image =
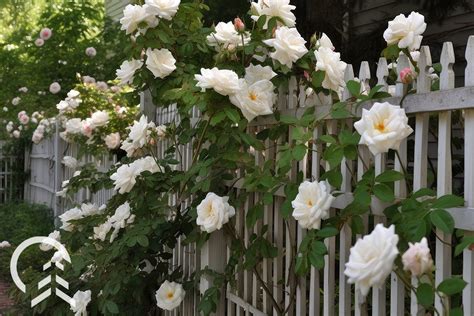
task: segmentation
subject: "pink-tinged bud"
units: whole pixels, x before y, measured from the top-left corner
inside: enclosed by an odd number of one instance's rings
[[[234,19],[234,26],[237,32],[241,32],[245,31],[245,25],[241,19],[237,17],[237,18]]]
[[[305,78],[306,78],[306,80],[310,81],[311,79],[310,80],[310,75],[308,71],[305,70],[303,73]]]
[[[416,78],[416,74],[411,68],[407,67],[400,72],[400,79],[402,83],[407,84],[412,83],[415,78]]]

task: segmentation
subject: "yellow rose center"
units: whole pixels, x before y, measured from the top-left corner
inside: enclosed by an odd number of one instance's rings
[[[255,101],[257,99],[257,95],[253,92],[249,93],[249,98],[253,101]]]
[[[174,294],[173,292],[168,292],[167,295],[168,300],[169,299],[173,298]]]
[[[376,128],[379,132],[383,133],[385,130],[385,126],[384,122],[379,122],[379,123],[375,125],[375,130]]]
[[[313,202],[310,200],[309,199],[308,204],[311,208],[313,206]]]

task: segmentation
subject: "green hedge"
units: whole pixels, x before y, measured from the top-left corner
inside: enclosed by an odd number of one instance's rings
[[[28,238],[35,236],[46,236],[54,230],[54,222],[51,209],[43,205],[37,205],[20,202],[5,204],[0,204],[0,242],[6,240],[13,246],[9,248],[0,249],[0,278],[9,282],[10,278],[9,263],[12,254],[17,245]],[[45,256],[51,255],[49,252],[45,253],[39,250],[39,247],[32,246],[23,253],[19,261],[20,265],[19,270],[23,270],[28,267],[41,270],[41,266],[43,263]]]

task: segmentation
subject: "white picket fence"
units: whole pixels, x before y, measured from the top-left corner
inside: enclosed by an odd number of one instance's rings
[[[453,47],[450,42],[444,43],[441,56],[440,91],[430,92],[431,80],[428,71],[432,63],[429,47],[422,47],[418,67],[422,70],[416,82],[417,93],[409,95],[403,100],[403,106],[410,117],[414,117],[414,133],[408,140],[414,142],[414,152],[407,150],[407,140],[402,143],[400,154],[402,163],[413,171],[413,191],[427,186],[428,156],[436,169],[436,189],[439,196],[451,193],[453,184],[451,136],[453,132],[464,139],[464,149],[461,153],[464,161],[464,172],[459,176],[464,182],[465,206],[449,210],[455,220],[455,227],[474,234],[474,36],[470,36],[466,50],[465,86],[455,88],[453,66],[455,62]],[[284,302],[288,307],[288,315],[377,315],[424,315],[424,310],[417,304],[415,295],[406,291],[403,284],[394,273],[380,290],[373,290],[366,303],[361,305],[361,298],[354,294],[354,287],[348,284],[344,272],[344,266],[348,259],[350,248],[360,236],[353,236],[350,227],[344,226],[339,236],[326,239],[328,254],[324,257],[325,267],[321,272],[312,267],[308,277],[299,279],[295,284],[288,284],[291,260],[291,248],[300,243],[306,233],[292,218],[286,226],[280,214],[280,208],[285,199],[284,193],[279,191],[275,193],[273,205],[265,205],[263,222],[257,223],[255,233],[262,225],[268,225],[267,237],[279,248],[278,256],[274,259],[266,259],[257,269],[277,302]],[[262,288],[255,275],[250,272],[240,272],[235,276],[236,286],[225,289],[217,315],[277,315],[270,302],[271,298]],[[198,268],[208,266],[222,272],[225,262],[226,247],[222,233],[215,232],[201,251],[197,252],[194,246],[178,245],[174,251],[173,263],[184,266],[184,274],[188,275]],[[435,279],[438,284],[453,273],[452,236],[437,231],[436,247],[432,251],[436,266]],[[301,116],[305,110],[305,93],[293,79],[286,91],[280,90],[278,108],[282,114]],[[462,294],[462,308],[465,315],[474,315],[474,253],[467,248],[462,255],[462,277],[468,284]],[[359,180],[366,169],[360,158],[354,165],[345,160],[341,166],[343,177],[342,194],[333,202],[333,213],[347,206],[352,198],[351,175],[355,175]],[[321,145],[313,144],[313,153],[308,153],[304,160],[294,165],[289,176],[293,178],[301,170],[308,179],[320,178],[320,168],[328,165],[321,157]],[[372,156],[365,147],[360,146],[363,160],[374,164],[377,174],[391,168],[402,172],[400,161],[388,159],[387,155]],[[247,244],[251,233],[245,226],[245,217],[248,211],[261,197],[257,194],[252,194],[242,209],[236,210],[235,227],[240,236],[244,236]],[[337,134],[341,126],[352,127],[353,120],[336,120],[328,116],[324,124],[313,131],[315,139],[324,133]],[[269,160],[279,160],[278,147],[289,140],[282,139],[272,144],[267,140],[265,155],[255,155],[255,163],[260,165]],[[172,315],[196,315],[197,293],[192,293],[179,309],[167,314]],[[385,222],[382,205],[374,201],[372,207],[373,222],[366,219],[366,232],[370,232],[375,224]],[[389,72],[386,60],[380,57],[375,75],[378,83],[387,90],[386,78]],[[255,133],[275,123],[273,117],[264,117],[251,122],[249,133]],[[358,78],[367,88],[371,77],[369,63],[361,62]],[[161,123],[167,123],[175,119],[174,110],[170,108],[158,109],[157,120]],[[397,82],[395,97],[386,100],[393,104],[400,104],[401,98],[406,92],[407,86]],[[405,183],[400,181],[395,184],[395,195],[401,199],[408,194]],[[326,100],[315,111],[317,116],[321,117],[330,112],[330,103]],[[400,56],[396,73],[409,65],[409,59],[405,56]],[[348,65],[345,75],[346,81],[354,78],[353,66]],[[461,110],[461,122],[452,123],[452,112]],[[429,134],[430,120],[437,130],[437,142]],[[200,284],[201,293],[207,288],[210,281],[203,279]],[[437,310],[443,313],[442,302],[437,298],[435,304]],[[344,98],[350,98],[350,91],[344,91]],[[289,297],[296,286],[296,298]],[[187,149],[186,155],[191,155],[191,148]],[[188,167],[189,160],[185,160],[184,167]],[[372,104],[365,104],[366,109]]]
[[[73,176],[74,170],[66,168],[61,162],[64,156],[78,157],[78,149],[77,145],[69,144],[60,138],[58,133],[57,133],[37,144],[33,145],[31,151],[25,153],[25,169],[30,172],[30,176],[25,185],[25,200],[34,203],[44,204],[50,207],[53,211],[55,218],[63,213],[75,203],[81,203],[86,201],[95,203],[99,205],[106,203],[115,192],[112,190],[101,190],[93,195],[87,190],[82,190],[77,193],[69,200],[56,196],[56,192],[61,191],[63,181],[68,180]],[[111,159],[106,156],[100,159],[87,155],[80,159],[80,163],[86,163],[93,162],[97,164],[98,169],[104,171],[109,169],[115,162],[115,158]]]
[[[361,298],[353,295],[354,287],[348,284],[343,272],[350,248],[360,236],[353,236],[350,227],[345,226],[338,237],[328,238],[325,242],[328,249],[323,270],[319,271],[312,267],[307,278],[299,278],[295,284],[286,283],[290,276],[291,250],[298,245],[306,234],[291,218],[286,226],[279,211],[286,197],[282,191],[276,191],[272,205],[265,205],[263,221],[256,224],[255,231],[268,224],[267,238],[279,248],[278,256],[273,259],[267,259],[256,268],[270,289],[271,295],[264,292],[256,276],[250,272],[240,272],[235,276],[236,286],[224,288],[216,315],[277,315],[271,304],[271,298],[289,305],[288,315],[363,315],[370,312],[374,315],[422,315],[423,311],[417,304],[413,293],[406,292],[403,285],[394,274],[387,280],[386,286],[372,292],[365,305],[360,305]],[[450,209],[457,228],[474,234],[474,36],[470,36],[466,51],[465,87],[454,88],[454,51],[450,42],[444,44],[441,56],[442,71],[440,77],[440,91],[430,92],[430,79],[428,70],[432,62],[429,47],[422,47],[418,66],[422,71],[416,82],[417,92],[404,98],[403,106],[409,116],[415,118],[414,134],[409,139],[414,142],[414,154],[407,150],[408,140],[403,143],[400,150],[402,163],[414,171],[413,190],[427,186],[428,156],[436,159],[431,159],[436,169],[436,188],[439,195],[451,193],[453,184],[451,135],[454,130],[464,141],[464,149],[461,153],[464,160],[464,172],[461,176],[464,182],[465,207]],[[61,183],[72,175],[72,171],[65,170],[60,162],[64,155],[74,155],[77,149],[67,145],[57,136],[33,147],[28,159],[31,170],[31,178],[25,191],[26,199],[50,205],[55,211],[56,216],[64,212],[65,204],[53,194],[60,189]],[[225,238],[221,232],[215,232],[200,251],[193,245],[183,245],[178,241],[172,261],[174,267],[181,265],[185,276],[207,266],[221,272],[227,260]],[[301,116],[305,109],[305,93],[293,79],[288,88],[280,91],[277,107],[283,114]],[[436,247],[432,250],[436,265],[436,283],[451,275],[453,259],[450,236],[438,231],[437,235],[444,241],[436,240]],[[462,276],[468,284],[462,294],[462,307],[465,315],[474,315],[474,254],[467,248],[462,255]],[[355,164],[343,162],[341,166],[343,175],[342,195],[338,196],[333,204],[333,213],[345,207],[352,199],[351,177],[353,173],[359,179],[366,170],[360,158]],[[302,171],[307,179],[320,179],[320,167],[324,168],[328,165],[321,157],[321,145],[315,143],[313,150],[290,170],[290,177],[294,178],[298,171]],[[179,119],[175,106],[155,109],[148,94],[142,94],[142,110],[158,124],[165,124]],[[181,307],[167,315],[197,315],[197,304],[201,293],[207,289],[212,281],[202,277],[199,291],[188,293]],[[252,194],[242,209],[236,210],[235,227],[240,236],[244,236],[247,245],[252,232],[245,227],[245,215],[261,197],[257,194]],[[360,150],[365,161],[372,161],[378,174],[390,168],[401,171],[401,164],[382,155],[374,157],[361,145]],[[353,120],[336,120],[328,116],[324,124],[313,131],[315,139],[324,133],[337,134],[341,126],[352,127]],[[281,139],[275,143],[267,141],[264,155],[255,155],[255,164],[261,164],[269,160],[276,161],[279,157],[279,148],[289,139]],[[85,191],[77,195],[76,201],[81,202],[86,199],[103,204],[112,195],[113,191],[104,191],[92,196]],[[366,231],[370,232],[374,224],[384,222],[383,207],[376,202],[372,202],[373,221],[366,220]],[[385,59],[381,58],[378,63],[376,72],[377,84],[387,87],[388,68]],[[255,133],[277,122],[271,117],[262,117],[249,124],[249,133]],[[187,169],[191,166],[193,151],[191,145],[181,147],[180,168]],[[364,61],[360,66],[358,78],[368,88],[371,77],[369,64]],[[397,82],[395,97],[387,99],[391,104],[398,104],[406,91],[406,85]],[[317,106],[315,113],[319,118],[330,112],[329,100],[323,100],[322,104]],[[405,183],[398,181],[395,185],[395,194],[401,198],[407,195]],[[453,111],[462,111],[461,122],[453,128],[451,116]],[[430,122],[437,127],[437,142],[433,142],[428,130]],[[398,71],[408,66],[409,62],[405,56],[401,56],[398,63]],[[162,155],[171,144],[163,142],[158,145],[158,154]],[[345,76],[347,81],[354,78],[353,67],[348,65]],[[101,162],[103,168],[107,168],[113,162],[105,159]],[[198,110],[193,110],[194,121],[199,118]],[[436,300],[437,310],[442,311],[441,302]],[[242,182],[236,182],[237,190],[242,190]],[[344,98],[350,98],[350,92],[344,91]],[[295,287],[296,297],[289,297]]]

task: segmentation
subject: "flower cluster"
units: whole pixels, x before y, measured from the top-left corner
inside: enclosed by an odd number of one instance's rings
[[[62,223],[61,229],[70,232],[74,230],[75,224],[72,222],[89,216],[101,214],[105,209],[105,205],[100,206],[100,207],[94,204],[88,203],[84,203],[79,207],[75,207],[67,211],[61,215],[59,217]]]
[[[124,164],[117,168],[116,172],[111,175],[110,179],[114,181],[115,189],[121,194],[123,194],[131,191],[131,190],[136,183],[136,178],[143,172],[147,171],[153,173],[160,172],[161,168],[154,159],[152,156],[148,156],[143,158],[138,159],[129,164]]]
[[[93,239],[104,241],[108,233],[113,229],[113,231],[110,237],[110,243],[112,243],[117,236],[120,229],[126,227],[126,225],[133,223],[136,215],[131,214],[130,210],[130,206],[127,201],[116,209],[114,215],[107,218],[106,222],[98,226],[93,229],[94,232]]]

